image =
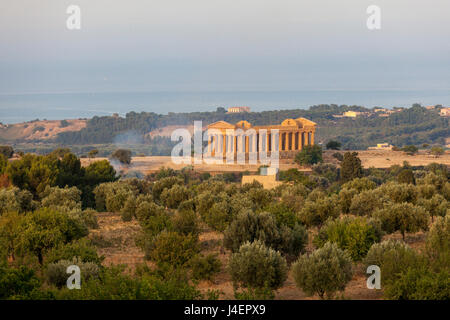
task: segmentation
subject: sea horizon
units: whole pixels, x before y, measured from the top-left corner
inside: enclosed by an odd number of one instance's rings
[[[153,91],[117,92],[74,92],[52,93],[0,93],[0,122],[7,124],[19,123],[37,119],[55,120],[85,118],[91,118],[95,116],[105,116],[117,113],[122,116],[131,111],[140,112],[154,112],[160,114],[187,112],[213,112],[219,107],[227,108],[233,106],[249,106],[253,112],[289,109],[308,109],[311,105],[332,104],[354,106],[363,106],[367,108],[380,107],[388,108],[399,107],[408,107],[417,102],[424,106],[440,104],[444,106],[450,105],[450,90],[440,89],[415,90],[409,89],[343,90],[337,89],[320,90],[236,91]]]

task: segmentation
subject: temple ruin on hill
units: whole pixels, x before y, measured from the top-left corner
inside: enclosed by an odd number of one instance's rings
[[[314,144],[314,138],[316,127],[316,123],[304,118],[298,118],[296,119],[286,119],[279,125],[252,126],[250,123],[244,120],[233,125],[225,121],[218,121],[207,126],[208,134],[210,138],[208,141],[208,152],[214,157],[219,157],[222,153],[224,158],[231,154],[233,158],[239,153],[244,153],[248,158],[248,154],[256,154],[262,151],[269,154],[275,151],[279,152],[279,158],[291,158],[305,146]]]

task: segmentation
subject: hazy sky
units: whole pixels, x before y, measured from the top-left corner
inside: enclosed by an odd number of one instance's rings
[[[450,1],[444,0],[238,0],[0,0],[0,93],[65,92],[211,90],[232,90],[415,89],[450,89]],[[66,27],[66,9],[71,3],[81,7],[81,30],[70,31]],[[371,31],[366,28],[367,8],[371,3],[381,7],[381,30]]]

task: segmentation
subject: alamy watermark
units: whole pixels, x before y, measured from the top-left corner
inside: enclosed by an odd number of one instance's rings
[[[67,267],[66,272],[68,274],[70,274],[66,282],[67,288],[70,290],[77,289],[81,289],[81,271],[78,265],[71,265]]]
[[[375,5],[371,5],[366,9],[366,13],[370,15],[367,19],[366,25],[369,30],[380,30],[381,28],[381,9],[379,6]]]
[[[66,12],[66,13],[70,15],[67,19],[66,21],[66,25],[67,29],[72,30],[80,30],[81,28],[81,8],[77,5],[71,5],[67,7]]]
[[[367,274],[371,274],[368,278],[366,283],[368,289],[381,289],[381,274],[380,267],[376,265],[369,265],[366,271]]]

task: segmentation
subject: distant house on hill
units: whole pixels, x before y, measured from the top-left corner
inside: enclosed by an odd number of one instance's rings
[[[370,112],[366,112],[352,111],[345,111],[342,116],[344,117],[355,118],[359,116],[369,116],[370,114]]]
[[[392,150],[393,148],[393,146],[388,143],[380,143],[379,145],[378,143],[376,147],[369,147],[368,150]]]
[[[440,111],[440,116],[446,117],[450,116],[450,107],[446,107],[448,108],[442,108]]]
[[[250,112],[250,107],[244,106],[240,106],[242,107],[229,107],[228,109],[228,113],[239,113]]]

